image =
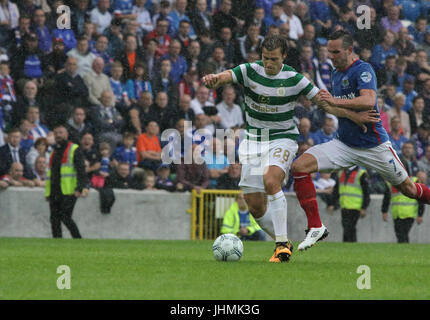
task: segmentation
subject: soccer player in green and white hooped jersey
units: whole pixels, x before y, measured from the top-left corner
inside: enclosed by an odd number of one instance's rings
[[[293,119],[295,103],[300,95],[304,95],[325,110],[339,117],[348,118],[364,128],[364,123],[378,121],[378,114],[373,111],[357,112],[333,107],[319,100],[319,89],[301,74],[297,73],[292,67],[282,64],[286,57],[287,44],[283,36],[274,35],[265,38],[262,44],[262,61],[251,63],[242,64],[232,69],[216,74],[208,74],[201,79],[208,88],[214,88],[236,82],[245,88],[246,120],[246,138],[242,142],[239,148],[239,157],[242,164],[242,169],[240,185],[251,213],[260,225],[276,242],[276,248],[269,262],[287,262],[291,256],[293,247],[287,236],[287,206],[286,199],[282,191],[282,183],[286,178],[290,167],[298,148],[296,141],[299,133]]]

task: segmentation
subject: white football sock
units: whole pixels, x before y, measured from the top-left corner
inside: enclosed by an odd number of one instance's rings
[[[282,190],[277,193],[273,195],[268,195],[268,203],[270,203],[271,210],[270,208],[272,218],[275,235],[275,242],[284,242],[288,241],[287,234],[287,203],[286,198]]]
[[[270,206],[269,202],[267,202],[267,206],[265,214],[261,217],[259,218],[255,218],[256,221],[263,230],[273,239],[275,239],[275,234]]]

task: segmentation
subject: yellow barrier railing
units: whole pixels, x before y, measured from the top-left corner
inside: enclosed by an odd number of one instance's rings
[[[194,190],[192,190],[191,205],[191,239],[193,240],[214,239],[219,236],[223,220],[224,214],[230,207],[234,203],[236,195],[240,193],[240,190],[228,190],[204,189],[198,193]]]

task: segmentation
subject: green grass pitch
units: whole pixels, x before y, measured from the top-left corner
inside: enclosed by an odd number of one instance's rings
[[[350,244],[323,242],[305,252],[294,252],[290,263],[272,264],[268,262],[273,250],[273,242],[244,242],[244,254],[240,262],[216,262],[211,251],[212,241],[163,241],[107,240],[38,239],[2,238],[0,242],[0,299],[161,299],[198,300],[202,299],[217,300],[243,299],[276,300],[307,299],[430,299],[430,246],[421,244],[381,244],[360,243]],[[62,275],[56,273],[59,265],[69,265],[71,273],[71,289],[57,289],[57,279]],[[362,275],[356,271],[361,264],[370,267],[370,279],[371,289],[357,289],[357,279]]]

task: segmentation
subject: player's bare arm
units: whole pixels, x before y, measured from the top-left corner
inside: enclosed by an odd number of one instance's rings
[[[217,74],[209,74],[203,77],[202,81],[205,86],[210,89],[215,89],[221,86],[233,83],[232,72],[231,70],[226,70],[222,72]]]
[[[380,121],[379,114],[374,109],[361,111],[359,112],[332,106],[327,102],[320,99],[320,92],[313,99],[312,97],[312,102],[316,104],[323,109],[328,113],[332,114],[338,117],[348,118],[362,128],[366,132],[367,130],[366,123],[376,123]]]
[[[319,94],[322,101],[326,101],[331,105],[335,107],[357,111],[369,110],[374,108],[376,100],[376,94],[375,90],[371,89],[360,89],[360,96],[352,99],[344,99],[334,98],[329,91],[325,90],[320,90]]]

